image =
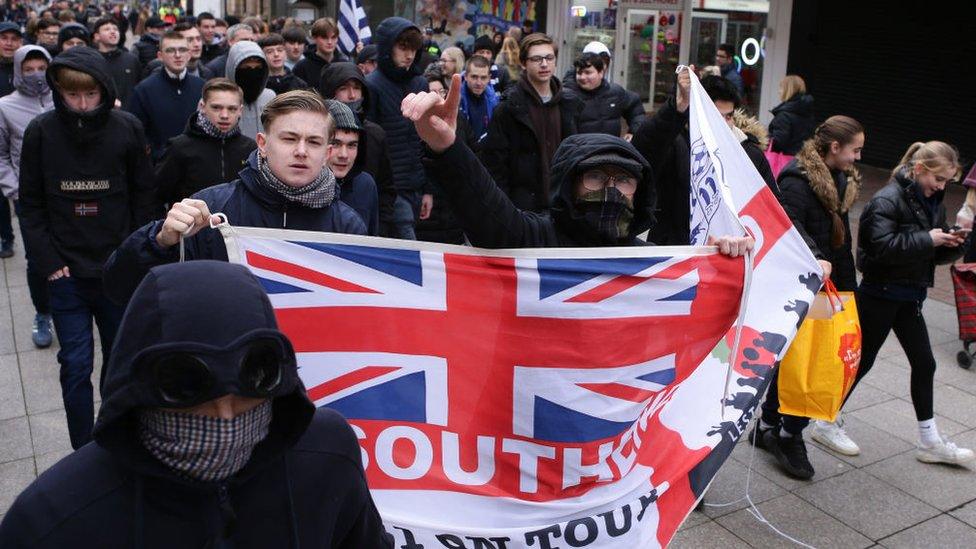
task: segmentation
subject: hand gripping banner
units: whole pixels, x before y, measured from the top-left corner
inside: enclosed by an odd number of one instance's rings
[[[816,264],[754,169],[738,171],[725,160],[744,153],[710,102],[700,102],[691,120],[710,125],[718,143],[708,154],[726,161],[722,176],[729,192],[723,204],[744,203],[738,217],[758,241],[752,292],[744,297],[747,261],[720,256],[710,247],[658,247],[492,250],[334,234],[221,226],[231,261],[248,265],[270,294],[280,325],[296,347],[301,375],[312,401],[346,415],[360,440],[363,462],[374,499],[398,548],[651,547],[666,545],[731,451],[768,382],[768,374],[787,346],[819,284]],[[730,357],[738,322],[742,339],[738,356]]]

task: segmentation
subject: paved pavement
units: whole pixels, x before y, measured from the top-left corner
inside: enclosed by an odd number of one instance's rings
[[[750,478],[750,495],[762,514],[782,532],[815,547],[976,547],[976,472],[968,469],[918,463],[912,456],[916,426],[909,398],[909,368],[901,350],[892,337],[882,350],[879,361],[848,404],[847,429],[864,453],[855,458],[834,455],[810,443],[810,456],[818,475],[810,482],[794,481],[780,474],[770,456],[759,450],[752,456],[748,444],[740,444],[718,474],[705,499],[711,505],[731,504],[692,513],[673,543],[674,547],[772,547],[793,545],[756,520],[741,499]],[[71,451],[59,388],[55,346],[47,350],[36,350],[30,340],[33,313],[26,286],[23,252],[18,235],[17,255],[0,263],[0,517],[7,510],[17,494],[41,472]],[[962,348],[957,338],[957,322],[946,267],[942,267],[924,310],[939,367],[935,385],[935,404],[939,429],[965,447],[976,447],[976,372],[957,367],[954,355]],[[870,172],[863,196],[869,197],[883,182],[884,173]],[[962,192],[950,193],[950,217],[958,208]]]

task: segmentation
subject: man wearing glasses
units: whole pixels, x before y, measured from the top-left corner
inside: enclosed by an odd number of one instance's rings
[[[152,152],[153,161],[157,161],[161,158],[169,139],[182,133],[190,116],[195,113],[201,96],[204,82],[201,78],[188,74],[187,66],[190,59],[190,51],[187,39],[178,31],[168,31],[161,40],[158,58],[163,62],[163,70],[154,72],[137,85],[134,89],[127,109],[139,118],[143,124]]]
[[[511,88],[492,115],[482,147],[481,158],[494,180],[519,209],[541,213],[547,212],[550,206],[550,169],[554,153],[559,145],[566,137],[577,133],[577,125],[582,103],[574,97],[564,96],[561,84],[553,74],[556,68],[556,47],[551,37],[541,33],[535,33],[524,38],[521,43],[519,57],[524,71],[518,83]]]
[[[118,342],[106,371],[103,400],[94,434],[95,440],[48,469],[20,495],[0,524],[0,544],[4,547],[335,547],[373,549],[394,547],[368,491],[357,437],[342,415],[326,408],[314,408],[298,375],[294,349],[277,327],[271,303],[256,278],[242,266],[214,261],[196,261],[155,267],[137,289],[118,332]]]
[[[43,47],[53,56],[57,53],[58,37],[61,25],[56,19],[48,18],[43,18],[38,22],[36,34],[36,44]]]

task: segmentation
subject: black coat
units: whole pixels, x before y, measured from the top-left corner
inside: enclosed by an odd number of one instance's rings
[[[393,548],[367,488],[357,437],[347,422],[336,412],[324,408],[316,410],[305,393],[292,351],[282,363],[282,382],[271,397],[273,413],[267,436],[256,446],[243,469],[225,481],[210,483],[193,481],[178,475],[150,454],[140,442],[136,410],[162,406],[152,377],[134,374],[140,353],[180,345],[206,345],[220,349],[238,349],[239,341],[257,337],[273,338],[292,348],[276,328],[273,309],[259,282],[242,267],[216,269],[210,262],[155,268],[133,299],[133,305],[122,322],[107,372],[93,441],[46,470],[18,497],[0,525],[0,543],[5,548],[97,548],[120,547],[157,548],[233,547],[238,549],[273,547]],[[200,295],[220,295],[220,308],[211,314],[186,314],[197,306]],[[209,358],[207,366],[217,371],[238,367],[233,361]]]
[[[772,150],[790,155],[797,154],[806,140],[812,137],[816,126],[814,111],[814,100],[810,94],[797,95],[775,107],[770,112],[775,116],[769,125],[769,133],[772,140]]]
[[[51,63],[47,76],[49,85],[54,88],[53,76],[61,66],[90,74],[103,88],[102,102],[95,111],[80,115],[69,109],[59,94],[54,94],[55,109],[37,116],[26,128],[21,156],[19,196],[23,212],[22,224],[26,243],[30,247],[32,264],[45,276],[65,266],[70,268],[71,275],[83,278],[102,277],[102,266],[112,252],[134,229],[159,215],[145,138],[140,120],[130,114],[114,108],[115,94],[108,65],[98,51],[85,47],[78,47],[58,55]]]
[[[797,157],[786,166],[780,174],[778,180],[783,208],[800,232],[808,236],[807,243],[814,255],[833,264],[831,279],[840,291],[852,291],[857,287],[849,219],[849,211],[857,197],[860,189],[860,175],[854,168],[846,172],[829,170],[811,144],[806,144]],[[844,228],[844,241],[839,247],[832,247],[833,219],[831,210],[837,212]]]
[[[337,49],[333,53],[333,58],[330,63],[318,55],[315,43],[311,43],[306,46],[303,58],[298,61],[292,69],[292,73],[306,83],[317,83],[320,79],[322,69],[332,63],[343,62],[349,62],[349,58]]]
[[[364,76],[357,66],[350,62],[339,62],[331,64],[323,70],[318,84],[318,91],[325,98],[334,100],[336,89],[350,80],[356,80],[362,86],[363,99],[355,113],[363,126],[365,139],[365,151],[362,144],[359,146],[365,157],[362,164],[362,170],[371,175],[377,187],[379,195],[379,217],[381,225],[391,223],[397,194],[393,179],[393,173],[387,143],[386,132],[378,124],[365,119],[364,113],[368,111],[372,99]]]
[[[557,150],[552,163],[550,184],[554,196],[549,216],[520,210],[495,182],[471,150],[459,139],[441,155],[428,152],[425,162],[430,179],[445,192],[460,226],[474,246],[487,248],[617,246],[645,244],[635,237],[648,229],[653,222],[654,188],[651,168],[637,150],[621,138],[599,134],[581,134],[568,137]],[[634,200],[634,217],[628,236],[612,242],[587,225],[575,207],[574,193],[578,164],[587,157],[615,152],[643,164],[643,171]]]
[[[367,234],[366,226],[357,212],[339,200],[324,208],[309,208],[291,203],[259,182],[259,172],[257,166],[257,150],[248,159],[248,163],[239,173],[239,178],[231,182],[209,187],[191,196],[207,203],[210,211],[224,213],[231,224],[250,227],[281,228],[353,234]],[[177,245],[163,250],[154,239],[161,229],[162,221],[156,221],[143,226],[128,236],[106,262],[104,274],[106,294],[117,303],[124,304],[149,270],[155,266],[179,260]],[[228,260],[227,251],[220,233],[216,230],[204,229],[185,241],[185,259],[207,259]]]
[[[200,62],[206,64],[222,54],[226,54],[227,50],[228,49],[224,43],[210,44],[204,43],[202,49],[201,58]]]
[[[495,183],[507,194],[518,208],[529,211],[544,212],[549,208],[552,195],[548,180],[545,176],[538,137],[529,113],[530,102],[539,101],[527,91],[523,82],[512,85],[504,95],[502,100],[493,112],[486,137],[482,141],[480,157]],[[578,133],[578,122],[583,106],[580,100],[564,93],[558,80],[553,78],[554,95],[547,105],[558,107],[560,114],[561,140]],[[548,159],[551,169],[552,159]]]
[[[412,65],[407,69],[396,68],[391,57],[396,37],[409,28],[418,28],[412,22],[399,17],[391,17],[384,20],[377,28],[374,37],[378,50],[377,69],[365,78],[369,91],[369,103],[365,106],[366,118],[377,124],[385,131],[394,184],[399,194],[414,195],[430,191],[421,161],[422,147],[413,123],[401,115],[401,101],[409,94],[428,90],[427,82],[421,74],[421,55],[416,56]]]
[[[165,70],[159,70],[150,75],[136,86],[132,93],[127,110],[140,119],[151,147],[153,159],[159,161],[170,139],[181,134],[191,115],[195,115],[205,82],[200,78],[186,74],[182,80],[172,79]]]
[[[604,80],[598,88],[588,91],[579,87],[574,78],[564,82],[565,90],[582,101],[583,107],[578,123],[578,133],[603,133],[616,136],[622,136],[622,129],[621,118],[626,119],[629,133],[634,133],[638,127],[646,119],[646,113],[639,97],[636,93],[623,89],[619,84],[612,84]]]
[[[118,98],[121,103],[123,109],[127,108],[129,103],[129,98],[132,92],[141,79],[142,70],[142,66],[136,56],[120,48],[117,48],[109,52],[102,52],[102,56],[107,60],[118,95]]]
[[[164,154],[156,166],[155,175],[158,196],[161,203],[173,203],[188,197],[205,188],[232,180],[245,165],[250,153],[257,148],[254,140],[239,133],[227,139],[217,139],[206,134],[200,127],[195,115],[190,117],[184,133],[169,140],[169,144]]]
[[[875,194],[865,207],[860,217],[857,256],[858,266],[863,275],[863,281],[879,285],[890,283],[904,286],[921,287],[932,287],[934,283],[935,265],[951,263],[963,255],[966,245],[955,248],[933,246],[930,230],[938,228],[948,231],[943,190],[935,194],[937,206],[931,219],[916,191],[916,184],[902,171],[895,175],[889,183]]]
[[[159,56],[157,56],[160,45],[160,39],[147,31],[141,37],[139,41],[134,44],[131,50],[133,54],[137,56],[140,63],[144,66]]]
[[[649,240],[660,245],[690,245],[690,144],[687,126],[689,117],[688,112],[679,113],[672,98],[634,132],[633,145],[647,160],[654,169],[657,199],[655,214],[656,223],[649,233]],[[780,193],[770,167],[756,136],[745,128],[746,140],[741,142],[742,147],[774,195],[778,198]]]
[[[14,91],[13,78],[14,77],[13,62],[8,62],[4,61],[0,63],[0,97],[6,96]]]
[[[281,76],[275,76],[269,75],[266,85],[266,88],[274,91],[276,95],[280,95],[289,91],[307,89],[309,88],[308,83],[286,68],[286,73]]]

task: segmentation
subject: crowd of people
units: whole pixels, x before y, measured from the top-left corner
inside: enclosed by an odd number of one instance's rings
[[[339,25],[326,16],[307,28],[297,21],[185,15],[170,5],[153,14],[115,6],[61,2],[39,11],[15,2],[0,25],[0,233],[3,257],[14,255],[11,201],[25,242],[28,287],[34,308],[33,342],[40,349],[59,342],[60,379],[73,454],[40,478],[18,500],[0,527],[0,539],[54,546],[91,538],[97,546],[129,545],[125,540],[165,539],[180,547],[248,538],[258,520],[255,509],[273,509],[285,540],[335,539],[353,548],[389,544],[366,488],[354,434],[341,418],[324,410],[314,413],[297,377],[292,347],[275,326],[267,298],[247,271],[229,266],[223,239],[209,228],[219,212],[236,225],[383,236],[494,248],[689,244],[690,147],[688,125],[692,67],[679,74],[675,94],[663,107],[648,115],[637,95],[610,81],[611,53],[602,43],[588,44],[562,79],[555,75],[559,46],[549,35],[517,27],[475,40],[470,50],[434,45],[430,32],[403,18],[391,17],[378,24],[372,42],[347,55],[338,49]],[[868,374],[884,339],[893,329],[911,364],[911,394],[919,426],[918,460],[962,464],[974,457],[939,434],[932,412],[935,363],[921,311],[936,265],[958,259],[966,248],[967,230],[949,227],[942,202],[946,185],[960,174],[960,160],[954,147],[938,141],[914,144],[862,213],[856,247],[848,215],[861,189],[857,163],[868,132],[850,116],[832,115],[819,124],[802,77],[787,75],[769,129],[741,108],[742,86],[726,46],[717,49],[714,70],[702,70],[701,84],[831,280],[840,290],[856,292],[864,341],[858,381]],[[787,474],[805,480],[814,475],[802,433],[810,420],[779,414],[775,375],[750,442],[773,453]],[[854,456],[860,450],[839,421],[815,423],[811,438],[833,451]],[[726,235],[710,240],[723,255],[742,256],[756,244],[746,235]],[[95,422],[93,320],[102,346],[101,413]],[[138,526],[106,529],[105,518],[121,522],[133,497],[138,501]],[[345,502],[328,517],[346,516],[331,529],[321,524],[323,501]],[[766,159],[767,150],[796,156],[777,176]],[[179,506],[189,528],[167,530],[167,513]],[[336,499],[307,491],[327,480]],[[331,459],[342,465],[327,474],[313,459]],[[129,29],[140,36],[129,52],[122,45]]]

